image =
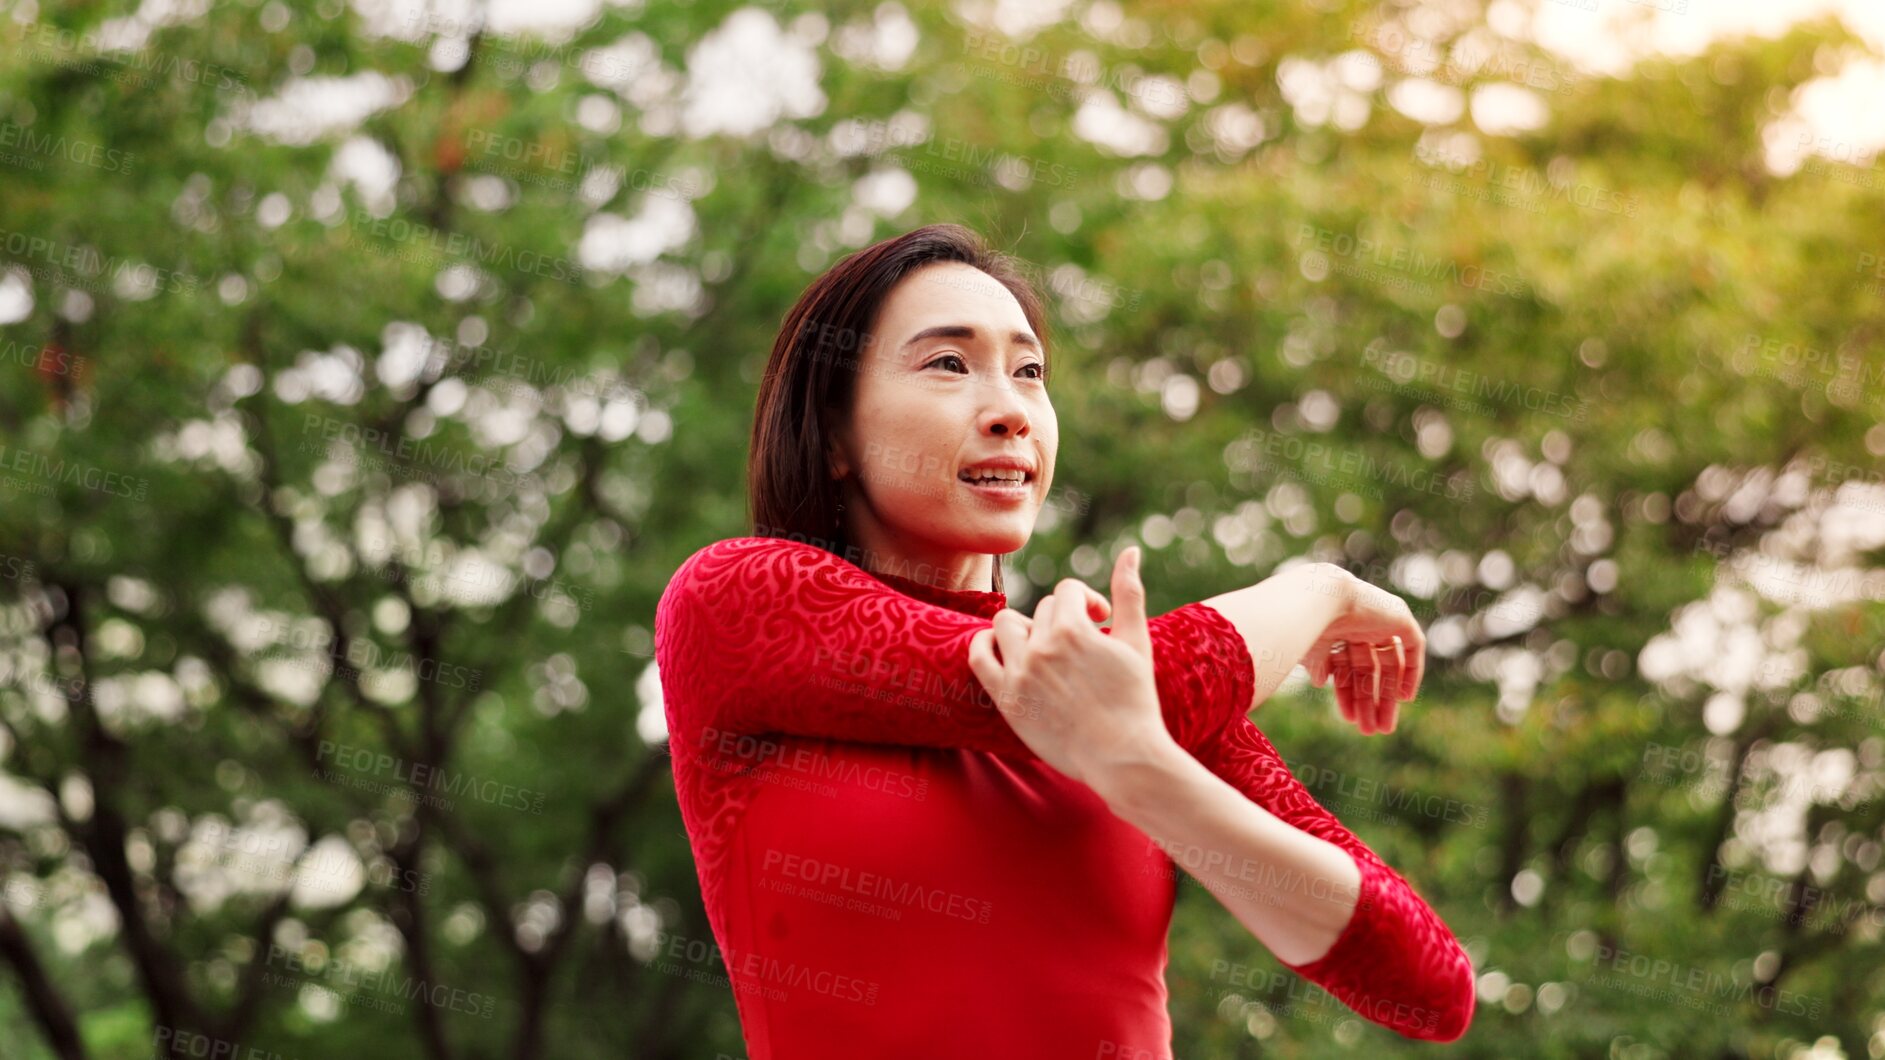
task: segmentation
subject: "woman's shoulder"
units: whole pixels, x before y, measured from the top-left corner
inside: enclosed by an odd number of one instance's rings
[[[690,593],[727,587],[731,584],[749,590],[788,583],[818,569],[852,566],[832,552],[808,542],[781,537],[757,536],[740,536],[713,542],[697,550],[682,563],[671,580],[666,595],[672,595],[677,589]]]

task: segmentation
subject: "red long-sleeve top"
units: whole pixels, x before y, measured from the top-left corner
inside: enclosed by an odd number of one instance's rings
[[[1042,762],[1017,738],[968,665],[968,642],[1007,602],[1003,593],[945,588],[863,569],[826,550],[786,539],[743,536],[700,549],[677,570],[656,610],[655,646],[679,801],[716,944],[735,995],[750,1060],[804,1060],[841,1056],[1022,1058],[1171,1057],[1164,965],[1176,876],[1172,857],[1085,787]],[[1327,955],[1291,968],[1366,1018],[1409,1037],[1449,1042],[1463,1035],[1474,1010],[1474,970],[1453,934],[1411,886],[1311,797],[1248,716],[1254,697],[1253,659],[1235,626],[1209,605],[1193,602],[1149,621],[1160,707],[1174,739],[1230,785],[1284,821],[1348,850],[1361,872],[1360,901]]]

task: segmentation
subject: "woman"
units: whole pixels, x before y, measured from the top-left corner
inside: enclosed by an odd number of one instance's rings
[[[1409,1037],[1450,1042],[1463,1034],[1474,1009],[1474,970],[1451,932],[1409,885],[1310,797],[1248,716],[1300,659],[1364,733],[1393,730],[1397,705],[1418,688],[1425,642],[1402,601],[1329,565],[1313,565],[1147,619],[1135,547],[1119,556],[1108,600],[1068,578],[1027,617],[1006,608],[997,557],[1023,547],[1050,489],[1058,450],[1041,303],[1010,263],[957,225],[922,228],[853,253],[813,282],[784,320],[760,388],[748,470],[755,534],[701,548],[679,568],[657,608],[656,645],[680,807],[752,1060],[822,1057],[1171,1057],[1164,970],[1177,864],[1192,872],[1282,962],[1367,1018]]]

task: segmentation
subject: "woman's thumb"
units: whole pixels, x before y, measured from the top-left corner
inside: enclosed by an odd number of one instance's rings
[[[1141,548],[1135,545],[1124,551],[1116,562],[1111,582],[1113,609],[1112,636],[1125,638],[1149,654],[1150,644],[1145,591],[1140,575]]]

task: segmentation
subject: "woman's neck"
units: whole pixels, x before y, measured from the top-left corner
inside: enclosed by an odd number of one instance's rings
[[[849,535],[852,546],[850,557],[858,566],[874,573],[887,573],[913,581],[955,591],[988,591],[992,589],[994,557],[990,554],[947,550],[927,550],[903,541],[887,541],[877,535]]]

